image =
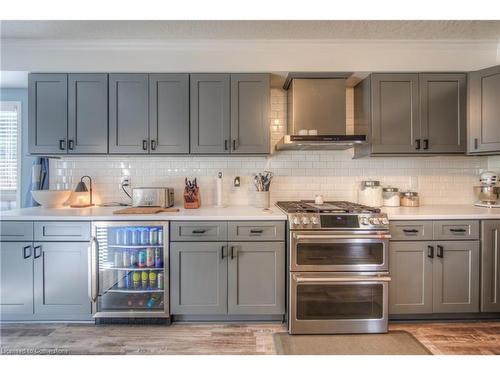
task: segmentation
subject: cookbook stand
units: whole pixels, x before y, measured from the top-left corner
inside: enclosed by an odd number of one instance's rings
[[[184,200],[184,208],[187,209],[196,209],[200,207],[201,205],[201,197],[199,189],[199,187],[196,187],[193,192],[190,192],[187,187],[186,189],[185,187],[183,196]]]

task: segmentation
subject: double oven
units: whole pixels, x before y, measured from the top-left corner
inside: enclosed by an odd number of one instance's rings
[[[388,262],[390,238],[387,219],[381,215],[376,221],[380,225],[370,225],[374,215],[310,214],[295,220],[298,224],[293,225],[294,217],[290,222],[288,262],[289,266],[288,295],[289,333],[294,334],[376,333],[387,332],[388,326],[388,288],[390,280]],[[308,225],[301,224],[308,221]]]

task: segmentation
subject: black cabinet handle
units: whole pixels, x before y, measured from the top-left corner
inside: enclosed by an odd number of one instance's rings
[[[429,141],[428,139],[424,139],[423,142],[423,148],[424,150],[428,150],[429,146]]]
[[[62,140],[59,140],[59,149],[61,150],[65,150],[66,148],[66,141],[64,139],[60,139]]]
[[[478,138],[474,138],[474,149],[478,149]]]
[[[39,258],[42,254],[41,247],[41,245],[39,245],[34,247],[34,259],[35,259]],[[40,251],[37,256],[37,250],[41,250]]]
[[[204,234],[206,231],[206,229],[194,229],[196,230],[192,230],[192,234]]]
[[[225,256],[224,251],[226,247],[227,246],[222,245],[224,246],[221,246],[221,259],[224,259]]]
[[[420,139],[416,139],[416,150],[420,150],[421,146],[421,144]]]
[[[156,142],[155,140],[151,140],[151,150],[156,150]]]
[[[148,142],[147,140],[143,140],[142,143],[142,148],[143,150],[147,150],[148,146]]]
[[[234,259],[236,257],[235,254],[235,246],[231,246],[231,259]]]
[[[439,245],[437,245],[437,249],[438,249],[437,253],[437,257],[442,258],[444,257],[444,250],[443,246]]]
[[[226,150],[227,152],[228,148],[228,141],[226,138],[224,141],[224,150]]]
[[[427,256],[430,258],[434,258],[434,247],[432,246],[428,246],[428,252]]]
[[[25,259],[30,258],[32,254],[31,249],[31,245],[30,245],[23,247],[23,258]],[[27,250],[29,250],[29,254],[27,256]]]
[[[68,140],[68,148],[69,150],[73,150],[74,148],[74,140],[70,139],[72,140]]]
[[[250,234],[261,234],[263,233],[263,229],[251,229],[250,232]]]
[[[461,228],[450,228],[450,232],[455,233],[465,233],[466,231],[465,229]]]
[[[232,144],[233,150],[236,150],[237,148],[237,140],[235,139],[233,139]]]
[[[405,233],[418,233],[419,231],[415,229],[403,229],[402,231]]]

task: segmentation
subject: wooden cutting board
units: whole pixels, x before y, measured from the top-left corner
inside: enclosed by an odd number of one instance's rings
[[[155,207],[129,207],[127,208],[126,208],[114,211],[113,214],[119,214],[117,215],[126,214],[155,214],[163,212],[177,212],[180,210],[177,208],[171,207],[167,208]]]

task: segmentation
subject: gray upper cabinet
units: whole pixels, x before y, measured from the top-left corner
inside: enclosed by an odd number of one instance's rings
[[[467,152],[473,154],[477,153],[494,154],[500,154],[500,65],[486,69],[469,73],[468,92],[469,105],[468,118],[468,143]]]
[[[107,154],[108,144],[108,74],[69,74],[68,79],[68,141],[67,145],[68,153],[103,154]]]
[[[189,153],[189,74],[149,74],[149,80],[150,136],[150,153],[166,154],[173,153],[177,154],[184,153]]]
[[[31,242],[0,242],[0,319],[4,320],[17,319],[31,319],[33,312],[33,248]]]
[[[149,79],[148,74],[109,74],[109,154],[143,154],[149,152]]]
[[[483,220],[481,226],[481,235],[482,241],[481,246],[481,312],[500,312],[500,220]]]
[[[269,109],[270,103],[270,91],[269,74],[231,74],[231,152],[245,154],[268,154],[270,150]]]
[[[28,85],[28,114],[29,152],[35,154],[67,154],[68,109],[67,74],[35,74],[29,74]]]
[[[190,131],[191,153],[198,154],[223,153],[230,153],[230,74],[190,74]]]
[[[391,242],[390,247],[390,266],[391,282],[389,288],[389,314],[422,313],[432,313],[432,295],[433,291],[432,278],[432,252],[432,242],[407,241],[409,242]]]
[[[420,108],[420,148],[423,152],[434,153],[465,153],[466,147],[466,74],[462,73],[430,73],[426,74],[419,74]]]
[[[415,145],[415,141],[419,136],[418,88],[418,74],[373,74],[371,82],[372,108],[372,115],[371,145],[373,153],[413,153],[418,152]]]
[[[227,314],[227,242],[221,242],[184,242],[182,243],[171,243],[170,252],[171,261],[170,280],[170,288],[171,294],[170,298],[171,314],[185,314],[189,315],[206,314]]]
[[[433,311],[437,313],[450,313],[479,312],[479,241],[441,241],[436,243],[436,257],[433,264]]]
[[[237,242],[228,244],[228,314],[285,314],[285,246],[284,242]]]
[[[35,314],[40,318],[54,316],[67,317],[67,319],[74,319],[90,317],[91,311],[91,306],[88,296],[88,242],[40,242],[34,244],[34,294]]]

